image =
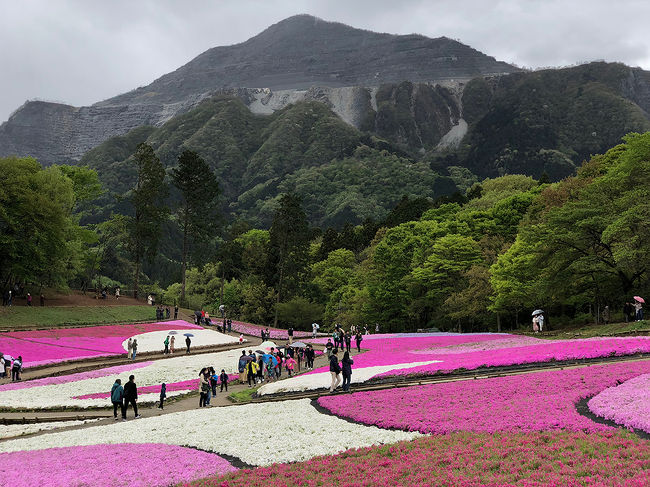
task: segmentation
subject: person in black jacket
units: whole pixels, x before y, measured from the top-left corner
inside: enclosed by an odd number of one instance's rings
[[[353,361],[350,357],[349,351],[345,351],[342,361],[342,370],[343,382],[342,387],[343,391],[348,391],[350,388]]]
[[[141,417],[138,413],[137,402],[137,387],[134,381],[134,375],[130,375],[129,380],[124,386],[124,404],[122,410],[122,420],[126,422],[126,415],[129,403],[131,404],[134,410],[135,418],[139,418]]]
[[[307,348],[305,350],[305,354],[306,366],[309,370],[313,369],[315,354],[315,352],[311,344],[308,344]]]
[[[332,378],[332,383],[330,389],[330,393],[334,392],[337,387],[341,384],[341,368],[339,364],[337,355],[335,349],[329,358],[330,366],[330,371]]]

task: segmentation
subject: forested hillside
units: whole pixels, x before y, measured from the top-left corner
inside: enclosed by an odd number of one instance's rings
[[[293,191],[304,199],[310,224],[321,227],[360,223],[369,218],[380,220],[404,196],[435,198],[457,192],[454,176],[442,175],[432,170],[428,164],[414,160],[384,140],[361,132],[345,123],[323,104],[315,102],[305,102],[292,105],[269,116],[253,115],[239,99],[219,96],[205,101],[192,111],[171,120],[160,128],[140,128],[122,137],[111,139],[85,155],[80,164],[96,169],[106,188],[119,195],[127,192],[134,185],[135,171],[130,158],[138,143],[146,142],[152,146],[166,167],[175,167],[178,155],[185,149],[193,150],[203,157],[217,176],[222,192],[223,209],[227,220],[237,217],[245,219],[253,225],[269,226],[280,194]],[[113,206],[107,197],[104,202],[104,217]],[[457,178],[461,187],[468,183],[461,178]]]

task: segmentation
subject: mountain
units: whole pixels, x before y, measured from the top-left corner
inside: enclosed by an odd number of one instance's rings
[[[268,116],[253,114],[240,99],[220,95],[205,100],[193,109],[170,120],[161,127],[141,127],[125,135],[112,138],[85,154],[80,163],[97,170],[105,187],[118,194],[128,191],[135,182],[135,171],[131,155],[140,141],[150,143],[166,167],[174,167],[181,151],[188,149],[199,153],[216,173],[222,192],[223,212],[229,221],[233,217],[244,218],[256,226],[269,226],[276,206],[278,195],[285,192],[294,192],[300,195],[311,223],[323,227],[332,226],[341,227],[346,223],[360,223],[367,219],[380,220],[406,195],[433,199],[453,193],[459,186],[464,190],[463,180],[433,171],[428,163],[415,161],[386,141],[359,131],[343,121],[322,102],[301,102],[290,105]],[[94,217],[98,222],[114,211],[129,211],[115,206],[109,194],[100,206],[105,212]]]
[[[228,94],[240,97],[256,113],[271,113],[295,101],[323,101],[346,121],[357,127],[366,121],[364,113],[377,104],[375,97],[380,85],[405,81],[435,83],[456,87],[474,77],[516,72],[517,68],[485,55],[459,42],[443,37],[433,39],[418,35],[396,35],[376,33],[318,19],[308,15],[299,15],[283,20],[243,43],[210,49],[175,71],[165,75],[146,86],[87,107],[80,107],[37,101],[27,102],[0,126],[0,156],[11,154],[34,156],[45,164],[77,161],[86,152],[111,137],[124,134],[142,125],[160,126],[174,116],[186,112],[208,97],[217,94]]]

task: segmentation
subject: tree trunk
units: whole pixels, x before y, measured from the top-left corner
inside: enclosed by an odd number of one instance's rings
[[[274,328],[277,328],[278,318],[278,307],[281,297],[281,289],[283,278],[283,268],[284,266],[283,263],[280,267],[280,273],[278,283],[276,302],[274,318]]]
[[[498,313],[496,313],[497,327],[497,332],[500,333],[501,331],[501,325],[500,314]]]
[[[183,231],[183,241],[182,262],[182,266],[181,270],[182,276],[181,282],[182,282],[180,302],[181,302],[181,306],[185,306],[186,275],[187,259],[187,252],[188,244],[187,240],[188,236],[188,217],[186,212],[184,220]]]
[[[220,305],[223,305],[224,288],[225,272],[225,268],[222,261],[222,274],[221,278],[220,297]]]
[[[140,258],[139,253],[137,253],[135,263],[134,289],[134,297],[137,301],[138,298],[139,286],[140,262]]]

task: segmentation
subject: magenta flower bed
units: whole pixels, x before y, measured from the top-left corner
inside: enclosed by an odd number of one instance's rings
[[[531,373],[514,376],[476,380],[469,380],[421,386],[325,397],[319,398],[319,404],[337,415],[351,418],[362,423],[386,428],[391,427],[425,433],[448,433],[456,431],[492,432],[503,431],[540,431],[566,429],[570,430],[595,431],[607,430],[611,427],[593,422],[576,411],[575,405],[579,400],[595,394],[622,381],[650,372],[650,361],[608,365],[600,365],[577,369]]]
[[[40,365],[100,356],[118,355],[126,352],[121,344],[131,336],[154,331],[198,329],[202,327],[180,320],[166,322],[138,324],[110,325],[89,327],[0,333],[0,352],[16,356],[22,356],[25,368],[32,367]]]
[[[537,487],[647,487],[650,483],[650,442],[624,435],[619,432],[590,434],[572,432],[490,434],[460,433],[442,436],[428,436],[412,441],[352,450],[337,455],[318,457],[305,462],[273,465],[269,467],[238,471],[223,477],[214,477],[181,485],[194,487],[343,486],[419,487],[424,486],[467,487],[499,487],[508,486]]]
[[[49,377],[20,382],[16,382],[0,385],[0,391],[15,390],[25,389],[40,386],[60,384],[75,382],[81,380],[99,378],[132,371],[137,369],[146,367],[154,362],[149,361],[147,362],[137,362],[130,364],[119,366],[104,368],[96,370],[66,375]]]
[[[367,351],[354,357],[354,368],[434,360],[439,362],[407,369],[393,370],[377,375],[381,377],[399,375],[447,373],[462,368],[470,370],[481,367],[504,366],[541,362],[593,358],[614,355],[627,355],[650,352],[650,337],[598,338],[567,340],[542,340],[502,334],[446,335],[405,336],[395,335],[371,335],[362,341],[361,347]],[[327,366],[310,372],[311,373],[327,371]],[[325,343],[327,339],[315,339],[313,343]]]
[[[261,337],[261,331],[266,329],[267,327],[236,321],[232,321],[232,330],[239,333],[257,337]],[[288,339],[287,330],[268,327],[271,340],[272,339]],[[298,338],[313,337],[311,332],[300,331],[294,330],[294,338]]]
[[[193,449],[163,444],[120,444],[71,447],[41,450],[37,452],[27,451],[0,454],[0,485],[10,487],[71,487],[75,486],[94,487],[152,487],[173,485],[180,482],[193,480],[212,475],[220,475],[238,470],[227,461],[217,455]]]
[[[606,389],[591,399],[588,403],[589,409],[596,415],[628,427],[638,429],[650,434],[650,374],[645,374],[629,380],[617,386]]]
[[[198,390],[199,380],[198,378],[179,382],[169,383],[166,384],[166,392],[177,391],[191,391]],[[104,393],[95,393],[72,397],[75,399],[93,399],[110,398],[110,392],[106,392]],[[157,385],[138,387],[138,394],[155,393],[159,393],[161,389],[161,384],[157,384]],[[228,377],[229,382],[233,380],[238,379],[239,375],[237,374],[230,374]]]

